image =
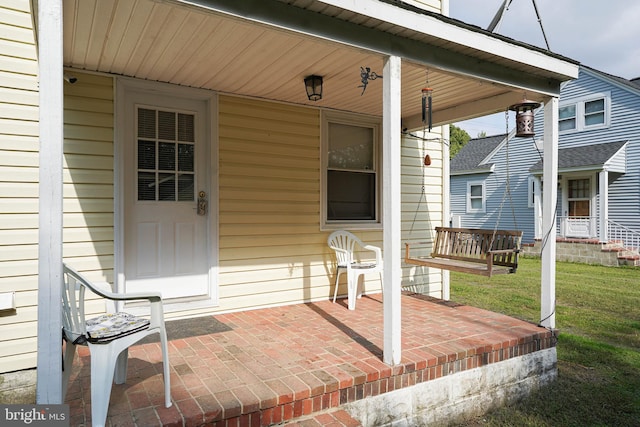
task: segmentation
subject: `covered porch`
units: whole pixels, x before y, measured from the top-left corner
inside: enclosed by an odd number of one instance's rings
[[[231,330],[172,340],[173,408],[157,406],[156,344],[145,344],[132,352],[131,375],[143,379],[111,393],[111,423],[148,425],[152,421],[194,425],[224,419],[255,425],[276,423],[313,408],[328,409],[359,398],[394,390],[553,347],[548,330],[476,309],[437,304],[416,296],[400,295],[401,286],[416,282],[415,272],[401,267],[401,241],[406,238],[429,184],[434,188],[419,226],[427,231],[448,216],[448,123],[505,109],[524,97],[545,103],[545,178],[555,186],[557,141],[557,99],[560,83],[577,75],[577,65],[554,54],[482,31],[434,12],[372,0],[344,5],[338,1],[186,1],[84,2],[62,1],[58,10],[49,17],[43,1],[39,24],[42,78],[40,90],[42,164],[51,165],[40,176],[40,206],[52,215],[42,218],[40,247],[53,249],[39,252],[39,293],[38,332],[38,402],[57,402],[60,397],[60,360],[50,352],[59,346],[59,289],[50,285],[59,281],[62,256],[62,143],[66,120],[75,120],[74,114],[46,115],[65,110],[64,98],[80,90],[84,81],[70,82],[74,73],[113,80],[102,88],[108,98],[104,145],[85,144],[80,155],[105,156],[112,194],[105,198],[109,220],[104,255],[88,251],[64,259],[113,284],[116,291],[131,291],[127,267],[132,264],[126,244],[127,211],[125,161],[126,136],[122,113],[129,105],[149,103],[130,100],[121,108],[129,80],[146,87],[145,95],[161,93],[154,84],[171,85],[195,98],[208,93],[201,117],[207,117],[205,188],[210,200],[205,258],[207,287],[200,301],[176,295],[175,316],[199,318],[206,311]],[[337,224],[326,221],[322,116],[335,111],[377,118],[381,131],[377,160],[379,173],[375,220],[361,224]],[[354,313],[325,301],[330,292],[326,256],[326,234],[334,226],[372,233],[384,249],[384,301],[365,297]],[[259,102],[265,111],[276,104],[289,106],[314,117],[290,117],[286,124],[311,136],[310,155],[304,153],[302,167],[255,120],[234,118],[232,112],[254,112]],[[421,164],[426,144],[402,144],[403,133],[426,128],[420,96],[427,83],[435,90],[431,125],[446,127],[436,136],[439,164],[433,164],[428,175]],[[304,209],[291,209],[286,188],[274,186],[256,199],[250,191],[270,176],[261,168],[263,160],[271,170],[288,172],[277,183],[308,182]],[[547,328],[554,328],[554,247],[549,244],[543,258],[541,310]],[[83,398],[90,379],[82,372],[67,396],[75,418],[91,412]],[[308,100],[303,83],[307,75],[324,76],[323,100]],[[240,122],[255,140],[250,150],[224,132]],[[448,277],[424,270],[418,284],[439,286],[447,299]],[[382,73],[382,81],[363,77],[363,69]],[[445,406],[457,401],[446,391],[440,402]],[[545,206],[555,206],[555,194],[545,194]],[[230,99],[251,104],[235,111]],[[267,216],[263,207],[274,200],[275,212]],[[247,168],[253,167],[252,180],[241,181]],[[95,121],[82,115],[80,125],[93,126]],[[305,243],[305,254],[286,252]],[[266,283],[264,270],[271,274],[269,286],[251,287]],[[84,200],[72,192],[68,201]],[[90,250],[100,240],[91,235]],[[69,182],[66,189],[76,191],[75,182]],[[86,96],[95,106],[97,95]],[[546,226],[553,216],[545,211]],[[87,354],[79,363],[90,363]]]
[[[383,362],[383,308],[381,295],[363,296],[354,312],[347,309],[345,300],[308,303],[168,322],[173,407],[165,408],[163,404],[161,353],[157,342],[146,342],[131,348],[127,383],[113,387],[106,425],[179,425],[264,426],[284,423],[290,425],[377,425],[404,419],[410,424],[432,421],[455,414],[473,414],[512,399],[555,378],[555,336],[545,328],[500,314],[416,294],[404,292],[402,296],[402,361],[393,367]],[[70,407],[72,425],[91,425],[89,354],[82,348],[72,374],[66,400]]]

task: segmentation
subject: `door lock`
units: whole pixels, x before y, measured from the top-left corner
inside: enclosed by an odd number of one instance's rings
[[[206,193],[204,191],[200,191],[198,194],[197,209],[197,215],[202,216],[206,215],[207,213],[208,202],[206,197]]]

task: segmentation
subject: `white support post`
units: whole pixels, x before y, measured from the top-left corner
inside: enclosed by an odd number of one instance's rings
[[[384,294],[383,301],[384,325],[384,338],[383,361],[390,365],[398,365],[401,360],[401,241],[401,119],[401,59],[395,55],[386,58],[383,70],[383,166],[382,170],[383,180],[383,237],[384,257],[383,264],[384,268],[383,277]]]
[[[599,173],[599,210],[600,208],[599,217],[599,239],[601,243],[606,243],[609,241],[608,230],[608,171],[604,170]]]
[[[450,205],[450,163],[449,159],[450,153],[449,145],[450,139],[450,130],[449,125],[444,125],[442,128],[442,137],[445,142],[441,144],[442,148],[442,201],[443,207],[442,226],[449,226],[449,222],[451,218]],[[442,268],[442,286],[441,299],[448,301],[450,298],[450,271]],[[421,185],[427,185],[424,181]]]
[[[555,304],[556,258],[556,219],[558,171],[558,97],[552,97],[544,105],[544,143],[543,176],[544,187],[543,194],[542,244],[541,291],[541,325],[548,328],[555,328]]]
[[[40,144],[39,149],[39,222],[38,267],[38,315],[37,378],[36,400],[38,404],[61,404],[62,400],[61,291],[62,269],[62,202],[63,150],[63,57],[62,0],[38,1],[38,29],[39,99],[40,112],[39,119]]]
[[[535,218],[534,227],[534,239],[541,239],[543,235],[541,219],[542,219],[542,182],[540,176],[536,176],[533,178],[534,192],[534,220]]]

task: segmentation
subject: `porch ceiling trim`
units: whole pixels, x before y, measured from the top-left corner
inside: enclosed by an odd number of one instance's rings
[[[398,56],[410,61],[438,68],[442,70],[551,96],[559,96],[561,81],[578,77],[578,67],[575,62],[550,53],[544,54],[531,47],[505,41],[486,32],[473,31],[469,29],[446,22],[427,12],[419,13],[378,1],[364,0],[353,1],[334,0],[321,2],[364,16],[370,16],[385,23],[410,29],[413,37],[432,38],[434,44],[370,27],[365,25],[295,6],[276,0],[164,0],[170,3],[189,5],[247,20],[296,32],[387,55]],[[435,45],[436,41],[444,46]]]

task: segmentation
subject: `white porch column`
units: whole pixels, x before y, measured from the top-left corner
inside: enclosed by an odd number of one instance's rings
[[[534,194],[534,239],[541,239],[543,235],[541,222],[542,216],[542,182],[539,176],[533,176]]]
[[[384,259],[383,286],[384,338],[383,361],[390,365],[399,364],[401,359],[401,250],[401,94],[401,58],[396,56],[386,57],[383,70],[383,165],[382,169],[383,181],[383,237]]]
[[[543,175],[544,188],[543,195],[542,236],[541,296],[541,325],[550,328],[555,328],[555,317],[556,241],[556,218],[555,214],[557,201],[558,165],[558,97],[552,97],[544,105],[544,142]]]
[[[37,382],[36,399],[38,404],[62,404],[61,311],[62,243],[62,188],[63,152],[63,61],[62,0],[38,1],[38,25],[39,103],[40,108],[39,123],[40,144],[39,149],[39,219],[38,284],[38,332],[37,355]]]
[[[608,233],[608,171],[604,170],[599,173],[599,238],[600,242],[604,243],[608,242],[609,238]]]

